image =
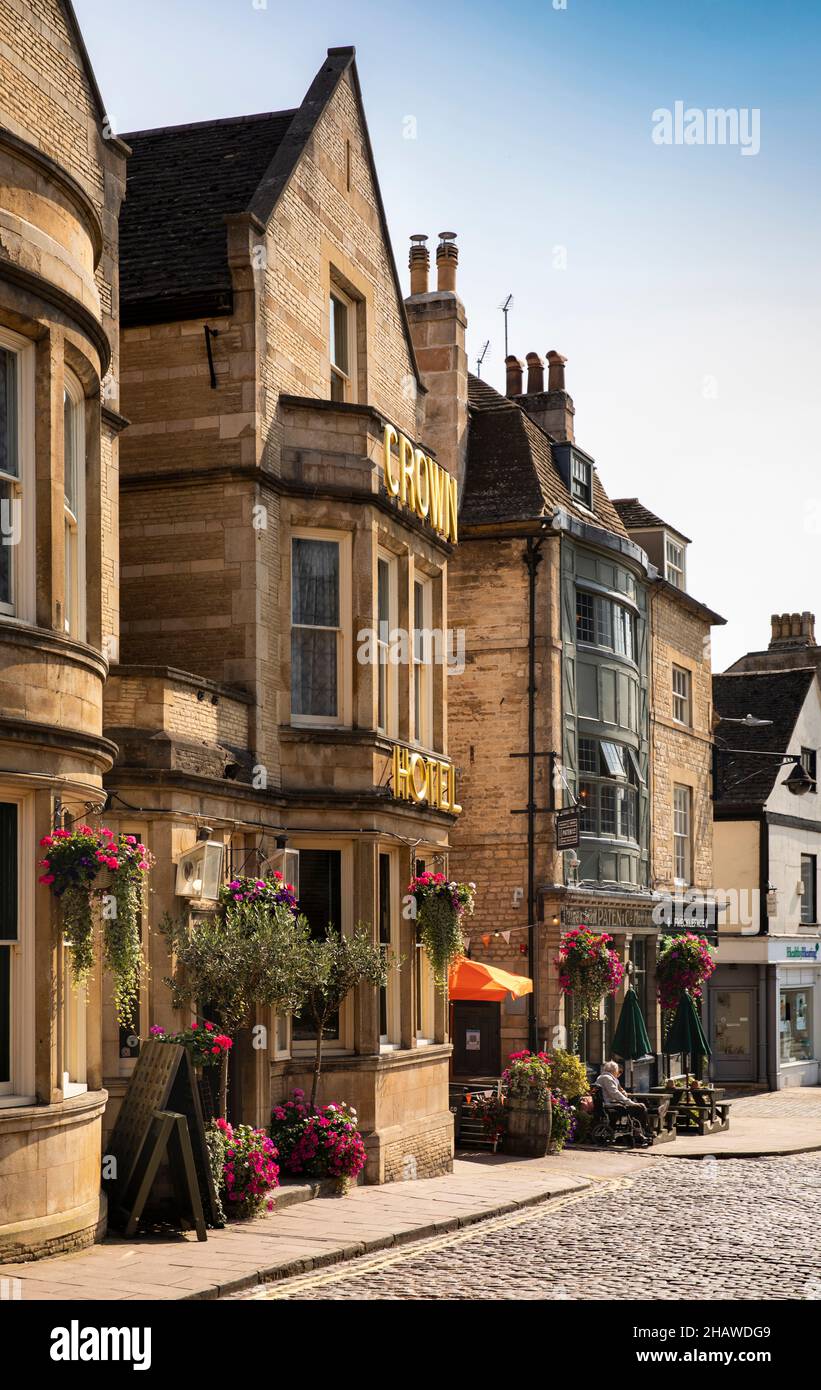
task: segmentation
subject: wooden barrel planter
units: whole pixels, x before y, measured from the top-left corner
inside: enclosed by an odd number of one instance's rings
[[[527,1157],[544,1157],[549,1152],[551,1133],[552,1110],[549,1102],[540,1104],[517,1098],[510,1098],[505,1109],[506,1125],[506,1135],[504,1146],[506,1152]]]

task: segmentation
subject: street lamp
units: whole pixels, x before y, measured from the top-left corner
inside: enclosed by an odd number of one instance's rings
[[[784,783],[793,795],[802,796],[815,789],[816,783],[804,765],[801,754],[786,754],[764,750],[731,748],[714,736],[714,800],[719,800],[721,792],[732,790],[758,777],[758,770],[730,783],[723,782],[720,777],[719,754],[731,754],[751,758],[777,758],[780,766],[792,766],[792,770]],[[728,724],[750,728],[772,726],[773,720],[761,719],[749,713],[742,718],[730,717],[719,717],[719,723]]]

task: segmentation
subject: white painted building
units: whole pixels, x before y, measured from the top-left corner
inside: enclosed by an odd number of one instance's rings
[[[821,742],[821,694],[816,666],[806,646],[792,658],[807,663],[783,670],[735,669],[714,678],[714,700],[717,719],[714,839],[715,883],[727,906],[720,917],[719,951],[705,1001],[715,1080],[759,1084],[776,1090],[787,1086],[819,1084],[819,1053],[821,1049],[821,931],[818,920],[818,871],[821,860],[821,796],[816,779],[816,761]],[[766,723],[742,724],[748,716]]]

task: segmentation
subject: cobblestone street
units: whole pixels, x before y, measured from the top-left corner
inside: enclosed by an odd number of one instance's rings
[[[637,1176],[606,1179],[591,1190],[486,1223],[469,1232],[441,1237],[257,1290],[251,1297],[273,1299],[389,1300],[394,1299],[621,1299],[821,1299],[818,1210],[821,1199],[821,1153],[762,1159],[653,1160]]]

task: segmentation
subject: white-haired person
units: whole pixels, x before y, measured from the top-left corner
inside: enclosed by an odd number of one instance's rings
[[[603,1103],[606,1108],[611,1107],[623,1108],[636,1116],[645,1127],[648,1109],[643,1103],[635,1101],[624,1091],[618,1080],[621,1070],[617,1062],[611,1060],[603,1063],[600,1073],[594,1084],[600,1088]]]

